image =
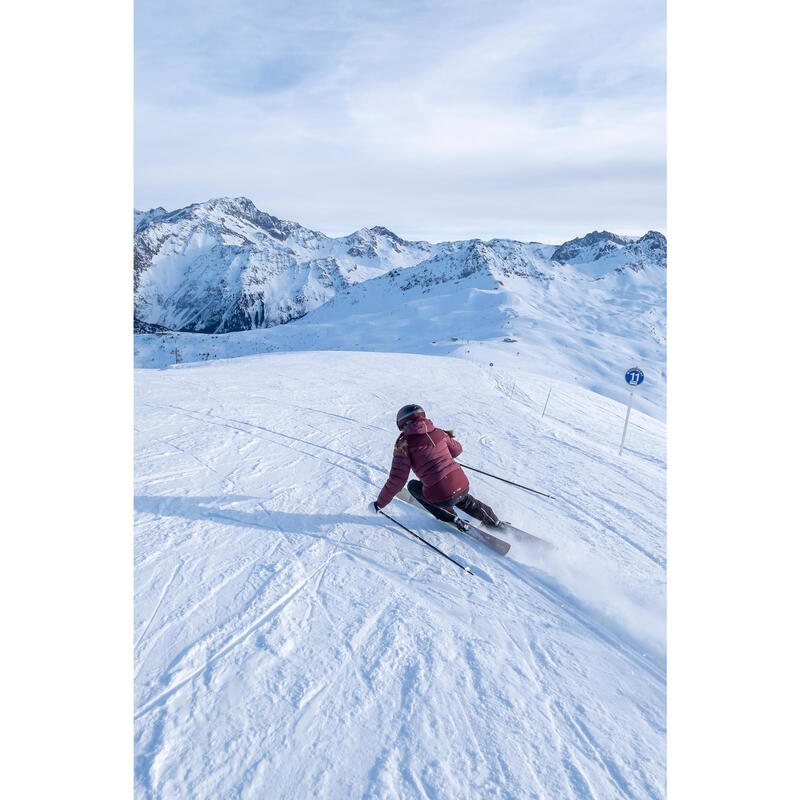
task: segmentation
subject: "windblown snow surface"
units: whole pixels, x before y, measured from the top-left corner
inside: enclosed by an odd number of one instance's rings
[[[390,353],[308,352],[266,354],[136,371],[135,624],[135,794],[139,798],[663,798],[665,794],[665,430],[662,422],[633,410],[624,455],[617,455],[626,406],[584,389],[511,369],[500,371],[457,357]],[[555,553],[516,542],[505,559],[451,531],[419,510],[395,501],[385,510],[475,572],[468,575],[366,507],[386,480],[395,435],[394,410],[406,402],[421,403],[438,426],[452,428],[464,446],[463,462],[553,494],[552,501],[470,472],[472,491],[509,521],[557,544]]]

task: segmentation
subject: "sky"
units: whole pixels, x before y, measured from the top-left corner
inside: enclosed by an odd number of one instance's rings
[[[337,0],[333,2],[254,0],[135,0],[135,207],[174,209],[215,197],[247,196],[262,210],[335,236],[380,224],[409,239],[441,240],[500,237],[558,243],[593,230],[639,235],[653,228],[665,232],[666,188],[665,6],[663,0],[432,0]]]

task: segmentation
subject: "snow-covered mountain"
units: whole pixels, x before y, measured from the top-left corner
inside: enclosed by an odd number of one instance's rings
[[[329,271],[339,278],[321,290],[311,262],[294,262],[283,271],[265,265],[263,252],[248,257],[274,272],[273,278],[245,296],[258,297],[263,310],[268,285],[275,298],[286,287],[286,274],[307,280],[301,301],[292,305],[285,294],[278,308],[287,317],[316,303],[317,307],[289,324],[222,335],[180,334],[136,337],[136,365],[161,367],[176,360],[190,361],[229,357],[273,350],[368,350],[456,355],[505,368],[521,368],[577,384],[622,401],[625,396],[624,371],[637,363],[648,375],[642,406],[657,418],[664,418],[666,387],[666,241],[660,233],[650,232],[639,238],[596,232],[559,246],[506,240],[446,242],[434,245],[405,242],[384,229],[364,231],[336,240],[279,221],[264,223],[288,234],[283,243],[296,239],[324,244]],[[353,279],[340,266],[348,250],[360,252],[361,265],[351,265]],[[190,278],[181,295],[187,301],[200,292]],[[264,325],[266,316],[260,311],[247,318]],[[269,233],[260,235],[272,247]],[[198,214],[206,221],[206,208]]]
[[[344,237],[333,238],[258,210],[251,201],[245,198],[224,198],[196,204],[169,213],[162,208],[144,212],[134,212],[134,266],[135,318],[141,322],[160,325],[170,329],[203,332],[226,332],[273,326],[304,316],[345,288],[395,268],[416,264],[428,256],[432,246],[424,242],[407,242],[383,227],[365,228]]]
[[[599,277],[609,270],[612,264],[618,269],[628,268],[638,271],[650,264],[666,268],[666,241],[663,235],[655,231],[650,231],[640,238],[620,236],[605,231],[591,233],[585,236],[568,241],[556,249],[551,255],[552,261],[567,264],[585,274]]]
[[[591,243],[575,246],[562,263],[552,260],[553,247],[501,240],[454,243],[417,266],[391,272],[349,288],[286,330],[271,330],[264,339],[282,349],[334,349],[350,349],[457,354],[500,367],[521,367],[562,380],[574,380],[589,389],[622,400],[626,392],[621,377],[631,365],[639,363],[648,376],[648,412],[662,418],[666,391],[666,288],[663,237],[655,232],[638,239],[622,242],[611,249]]]
[[[642,269],[651,265],[665,267],[666,245],[663,235],[652,231],[639,239],[599,232],[555,246],[504,240],[432,243],[405,241],[384,227],[364,228],[346,237],[333,238],[258,210],[250,200],[222,198],[168,212],[162,208],[134,213],[134,264],[135,318],[140,322],[174,330],[219,333],[269,327],[300,318],[358,284],[390,272],[397,278],[393,285],[403,290],[413,283],[444,283],[482,272],[502,281],[505,276],[536,280],[602,277],[613,270]],[[422,267],[411,277],[400,272],[412,266]]]

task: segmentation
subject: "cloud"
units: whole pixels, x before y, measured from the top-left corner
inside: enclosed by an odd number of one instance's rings
[[[663,226],[665,137],[664,7],[662,3],[570,2],[388,3],[384,2],[191,4],[184,2],[151,3],[138,0],[136,8],[136,206],[176,206],[225,194],[248,195],[263,208],[334,233],[380,222],[406,235],[507,235],[544,240],[597,227],[632,233]]]

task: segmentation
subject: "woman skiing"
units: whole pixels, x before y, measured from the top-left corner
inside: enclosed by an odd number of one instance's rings
[[[501,523],[491,508],[469,494],[469,480],[454,458],[462,453],[462,446],[454,437],[454,433],[436,428],[419,405],[411,404],[402,407],[397,413],[396,422],[401,432],[395,444],[390,474],[376,501],[372,505],[376,513],[389,504],[393,498],[403,487],[411,469],[421,479],[408,482],[408,490],[420,504],[438,519],[454,523],[463,530],[466,524],[452,511],[455,506],[490,527],[501,527]]]

